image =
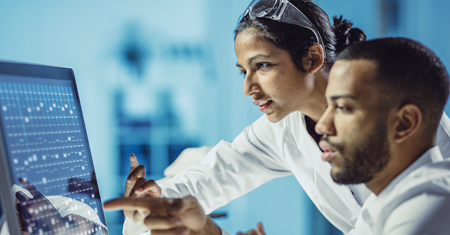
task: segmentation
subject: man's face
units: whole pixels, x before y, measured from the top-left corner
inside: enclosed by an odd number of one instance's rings
[[[334,181],[341,184],[355,184],[368,182],[385,167],[390,157],[389,146],[387,136],[387,113],[382,113],[384,104],[379,100],[382,95],[374,82],[377,69],[376,64],[368,60],[354,60],[350,61],[336,61],[330,72],[326,95],[328,106],[327,110],[316,125],[316,131],[321,134],[325,134],[320,142],[320,146],[324,151],[322,159],[329,162],[332,166],[331,175]]]

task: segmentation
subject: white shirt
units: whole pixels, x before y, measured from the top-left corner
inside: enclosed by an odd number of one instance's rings
[[[450,234],[450,159],[443,160],[439,147],[436,146],[430,149],[399,175],[377,196],[373,194],[368,198],[362,209],[355,228],[355,234],[369,235],[374,234],[410,235],[419,234]]]
[[[364,184],[348,186],[342,186],[335,183],[330,176],[331,165],[321,159],[322,153],[317,144],[307,131],[303,114],[295,111],[277,123],[271,123],[264,115],[247,128],[230,143],[222,140],[211,150],[200,164],[187,168],[160,186],[164,197],[182,197],[190,194],[197,198],[207,214],[269,181],[276,178],[294,174],[299,183],[318,209],[333,225],[346,234],[353,234],[353,229],[357,219],[363,203],[371,193]],[[441,120],[437,135],[437,144],[445,156],[450,156],[450,120],[444,112]],[[124,235],[138,234],[145,230],[127,219],[124,225]]]

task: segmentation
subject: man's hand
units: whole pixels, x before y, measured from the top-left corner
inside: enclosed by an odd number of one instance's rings
[[[124,197],[161,197],[161,191],[160,187],[156,184],[154,180],[145,180],[145,166],[139,164],[137,159],[135,155],[131,153],[130,158],[131,168],[126,184]],[[143,225],[143,220],[148,214],[148,210],[137,209],[139,210],[124,210],[124,215],[137,224]]]
[[[143,224],[151,230],[152,235],[156,235],[171,234],[176,235],[180,234],[199,235],[220,235],[221,231],[204,212],[197,199],[192,196],[188,196],[180,199],[160,198],[153,198],[149,197],[141,198],[120,198],[109,201],[104,204],[105,209],[144,210],[148,212],[148,214],[143,220]]]
[[[257,226],[256,230],[252,230],[248,231],[245,233],[240,232],[236,235],[266,235],[266,233],[264,231],[263,225],[261,222],[257,224]]]

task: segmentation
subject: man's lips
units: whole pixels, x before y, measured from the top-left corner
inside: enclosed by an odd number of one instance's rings
[[[324,141],[320,141],[319,144],[320,147],[323,151],[322,159],[323,161],[327,161],[329,162],[336,154],[335,150],[326,142]]]
[[[324,161],[328,161],[329,163],[334,156],[335,158],[336,153],[332,151],[326,150],[323,152],[322,159]]]

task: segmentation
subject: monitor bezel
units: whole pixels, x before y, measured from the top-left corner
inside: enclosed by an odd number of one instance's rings
[[[0,74],[4,74],[20,76],[43,78],[61,80],[69,80],[73,82],[73,92],[75,103],[77,106],[80,122],[82,132],[86,141],[86,150],[92,169],[92,173],[95,173],[95,170],[83,115],[82,109],[75,77],[73,70],[70,68],[24,63],[4,61],[0,61]],[[15,197],[10,190],[13,185],[13,181],[11,177],[11,173],[9,169],[10,164],[7,155],[5,139],[3,137],[3,129],[1,124],[0,127],[0,179],[6,179],[4,180],[0,180],[0,188],[2,199],[2,204],[4,211],[4,216],[6,218],[10,234],[20,234],[21,232],[19,221],[17,219],[15,205],[16,201]],[[101,198],[96,173],[92,177],[95,182],[94,185],[99,195],[100,204],[103,205]],[[105,223],[106,228],[107,227],[105,214],[102,207],[99,214]],[[0,117],[0,122],[2,121]]]

